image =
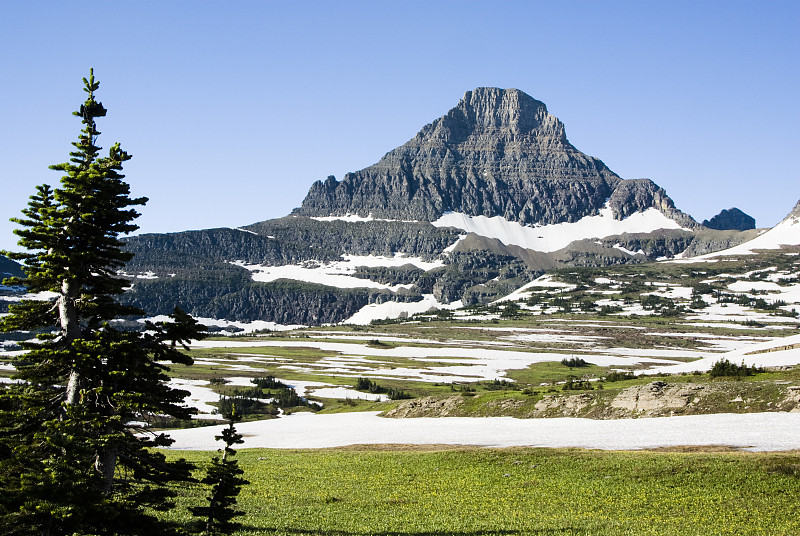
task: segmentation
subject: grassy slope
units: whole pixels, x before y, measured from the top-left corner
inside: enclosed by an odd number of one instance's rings
[[[639,535],[680,536],[725,534],[738,535],[787,535],[799,533],[800,467],[796,454],[705,452],[610,452],[558,449],[444,449],[382,450],[374,448],[300,451],[244,450],[237,455],[251,485],[244,488],[239,504],[247,514],[240,535],[268,534],[278,536],[322,535],[351,536],[380,534],[403,536],[514,534],[527,535]],[[181,488],[181,506],[168,514],[175,520],[187,520],[185,507],[200,501],[205,491],[199,487]],[[194,462],[207,461],[212,453],[181,452]]]

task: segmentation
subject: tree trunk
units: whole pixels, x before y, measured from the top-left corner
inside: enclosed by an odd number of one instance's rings
[[[105,494],[110,494],[113,490],[113,482],[118,454],[118,449],[115,445],[108,448],[108,449],[98,452],[96,456],[95,466],[96,470],[102,474],[103,478],[103,486],[101,491]]]
[[[76,305],[77,295],[77,291],[76,284],[68,279],[62,281],[61,295],[58,300],[58,308],[63,342],[69,343],[81,337],[81,332],[78,314]],[[66,393],[66,405],[74,405],[77,401],[81,381],[80,374],[73,364],[68,381]]]

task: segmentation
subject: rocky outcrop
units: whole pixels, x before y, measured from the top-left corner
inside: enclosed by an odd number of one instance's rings
[[[737,231],[728,230],[722,231],[700,228],[694,232],[693,238],[683,253],[683,257],[693,257],[727,249],[753,239],[758,236],[759,230]]]
[[[755,229],[755,219],[739,209],[734,207],[730,209],[723,209],[720,213],[709,220],[703,220],[702,225],[711,229],[722,230],[737,230],[742,231]]]
[[[519,418],[544,418],[577,417],[599,419],[635,418],[698,414],[776,411],[800,412],[800,386],[790,386],[768,381],[752,382],[675,383],[655,381],[648,384],[619,389],[603,389],[580,392],[554,392],[537,399],[513,397],[498,400],[495,396],[482,405],[480,393],[469,393],[469,404],[463,394],[444,397],[428,397],[406,401],[383,415],[395,418],[512,415]]]
[[[790,213],[787,217],[788,218],[793,218],[797,219],[800,218],[800,201],[798,201],[798,202]]]
[[[582,153],[568,142],[563,124],[547,111],[545,104],[516,89],[480,88],[465,94],[462,100],[444,116],[423,128],[412,140],[385,155],[378,163],[363,170],[348,174],[340,181],[332,177],[314,184],[296,214],[312,216],[342,216],[349,214],[401,220],[434,221],[448,210],[475,216],[501,216],[508,220],[526,224],[544,224],[576,221],[585,216],[596,214],[611,197],[618,218],[654,206],[678,214],[664,191],[648,181],[624,181],[599,160]],[[620,184],[625,186],[615,194]]]
[[[272,237],[280,242],[293,244],[296,248],[305,247],[313,250],[334,251],[338,254],[363,255],[379,255],[392,256],[399,253],[417,257],[436,257],[445,249],[456,242],[461,232],[451,228],[438,228],[426,223],[398,221],[382,221],[352,222],[338,220],[330,221],[321,221],[303,217],[292,216],[253,224],[243,228],[264,237]]]
[[[650,233],[627,233],[602,239],[602,244],[607,248],[621,247],[628,251],[633,252],[653,260],[661,258],[671,258],[685,251],[695,239],[696,233],[684,230],[669,229],[671,230],[660,230]]]
[[[187,269],[199,263],[241,261],[251,264],[272,265],[293,264],[311,260],[325,262],[341,259],[342,254],[392,256],[399,253],[411,256],[430,257],[438,256],[442,250],[455,243],[459,236],[458,229],[438,228],[426,223],[398,222],[369,222],[321,221],[300,217],[289,217],[265,221],[240,229],[224,228],[163,234],[146,234],[127,238],[126,249],[135,254],[128,266],[128,271],[140,271],[173,272]]]
[[[617,186],[608,202],[613,211],[615,218],[623,219],[637,212],[642,212],[650,208],[655,208],[684,227],[693,228],[698,225],[691,217],[676,208],[673,201],[668,196],[665,190],[649,179],[622,180]]]

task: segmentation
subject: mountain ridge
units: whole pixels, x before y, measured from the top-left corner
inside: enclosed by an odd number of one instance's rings
[[[301,206],[285,217],[258,222],[243,227],[144,235],[127,239],[127,249],[136,255],[125,270],[132,279],[131,304],[162,315],[178,304],[198,317],[300,324],[334,323],[388,311],[392,316],[431,307],[450,308],[488,303],[509,294],[549,270],[579,266],[597,267],[648,262],[728,249],[757,235],[757,231],[719,231],[699,226],[694,219],[680,211],[665,190],[649,179],[622,179],[600,160],[583,154],[568,142],[564,125],[541,102],[516,89],[480,88],[466,93],[457,106],[425,126],[408,142],[386,153],[377,163],[342,178],[314,182]]]

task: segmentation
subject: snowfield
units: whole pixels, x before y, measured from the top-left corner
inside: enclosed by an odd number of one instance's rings
[[[467,418],[463,417],[393,419],[379,417],[376,412],[315,415],[308,413],[298,413],[276,419],[240,423],[235,427],[244,437],[245,443],[237,448],[267,448],[290,449],[326,448],[360,444],[436,444],[496,447],[528,446],[535,447],[573,447],[610,450],[626,450],[688,445],[723,445],[755,451],[780,451],[800,448],[800,413],[770,413],[724,414],[613,420],[596,420],[575,418],[519,419],[508,417]],[[223,425],[171,431],[169,435],[174,439],[173,449],[216,450],[220,444],[213,438],[221,433]]]
[[[223,319],[217,319],[205,317],[194,317],[199,323],[208,327],[213,326],[218,327],[223,329],[234,328],[234,330],[240,330],[244,333],[251,333],[257,331],[267,330],[272,331],[288,331],[305,327],[302,325],[284,325],[273,322],[256,320],[258,321],[247,322],[231,321]],[[140,321],[149,320],[153,322],[167,322],[171,321],[170,317],[163,315],[156,315]]]
[[[462,307],[462,302],[458,301],[447,304],[444,304],[437,301],[432,294],[425,294],[422,301],[412,302],[400,302],[390,301],[379,304],[369,304],[365,306],[349,318],[343,321],[342,324],[364,325],[368,325],[371,321],[381,319],[393,319],[410,316],[419,313],[424,313],[432,309],[441,309],[454,310]]]
[[[342,261],[314,265],[309,263],[277,266],[267,266],[255,264],[249,264],[242,261],[234,261],[230,263],[244,268],[251,272],[252,280],[260,282],[271,282],[280,279],[287,279],[341,288],[371,288],[386,289],[396,292],[402,288],[409,288],[414,285],[388,285],[357,277],[353,275],[358,267],[398,267],[410,264],[425,271],[444,266],[444,262],[440,260],[426,261],[420,258],[406,257],[399,253],[392,257],[344,255]]]
[[[563,223],[532,227],[509,221],[502,217],[469,216],[465,214],[454,212],[446,213],[432,224],[438,227],[453,227],[485,237],[497,239],[507,245],[514,245],[533,250],[545,252],[554,252],[564,248],[574,241],[595,238],[600,238],[627,233],[648,233],[660,229],[681,229],[680,225],[654,208],[650,208],[643,212],[636,213],[622,220],[614,219],[611,207],[606,207],[596,216],[587,216],[574,223]],[[633,256],[637,253],[625,251]]]
[[[573,353],[532,352],[478,347],[439,347],[399,346],[392,348],[376,348],[363,344],[330,342],[309,340],[287,341],[232,341],[201,341],[191,344],[195,348],[232,348],[277,347],[315,348],[322,351],[337,352],[339,356],[322,358],[312,363],[296,363],[282,365],[278,368],[306,373],[318,373],[350,375],[354,378],[367,372],[371,378],[380,379],[402,378],[434,383],[451,382],[491,381],[497,379],[505,379],[507,369],[523,369],[535,363],[553,361],[571,357]],[[620,348],[616,349],[591,349],[599,355],[588,354],[583,356],[586,361],[602,366],[628,367],[640,364],[659,366],[679,364],[672,357],[704,357],[709,354],[692,351],[662,350],[639,350]],[[391,362],[393,357],[412,359],[419,362],[415,367],[397,367]],[[215,366],[241,371],[241,366],[226,360],[215,362]],[[385,358],[385,365],[373,358]],[[372,358],[365,361],[365,355]]]
[[[677,374],[698,371],[704,372],[710,370],[716,362],[725,359],[736,364],[744,364],[748,366],[765,367],[775,367],[788,366],[800,364],[800,335],[789,336],[789,337],[773,339],[763,342],[746,345],[725,353],[712,356],[708,356],[696,361],[668,366],[657,366],[642,373],[660,373]]]

